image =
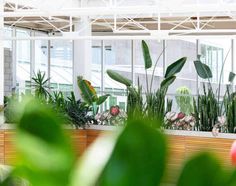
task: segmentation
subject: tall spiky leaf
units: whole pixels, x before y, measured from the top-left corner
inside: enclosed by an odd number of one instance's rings
[[[142,42],[142,47],[143,55],[144,59],[145,69],[148,69],[152,67],[152,61],[148,45],[147,44],[143,39]]]

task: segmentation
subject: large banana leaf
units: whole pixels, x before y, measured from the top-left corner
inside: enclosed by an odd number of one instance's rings
[[[234,81],[236,74],[232,72],[230,72],[228,81],[231,83]]]
[[[111,94],[107,94],[99,97],[98,98],[96,102],[97,105],[100,105],[105,102],[110,95]]]
[[[159,131],[154,129],[147,125],[146,121],[129,121],[129,122],[120,135],[116,132],[110,133],[96,141],[83,157],[80,165],[74,175],[74,181],[72,186],[82,185],[91,186],[97,185],[108,186],[139,186],[143,185],[148,186],[155,186],[160,185],[164,172],[167,155],[166,141],[164,136]],[[98,155],[95,159],[94,154],[98,154]],[[86,174],[90,172],[90,177]]]
[[[118,82],[127,86],[128,87],[130,87],[132,85],[132,81],[124,77],[118,73],[112,70],[107,70],[107,75],[108,73],[109,77]]]
[[[143,54],[145,65],[145,69],[148,69],[152,67],[152,61],[151,56],[149,50],[149,48],[147,44],[143,39],[142,42],[142,48]]]
[[[208,153],[200,153],[202,154],[196,156],[189,161],[188,161],[183,170],[180,176],[177,186],[227,186],[224,173],[217,159],[212,155]]]
[[[212,72],[209,66],[203,63],[199,60],[195,60],[197,61],[194,61],[195,68],[197,72],[198,76],[204,79],[208,79],[212,78]]]
[[[176,77],[177,76],[171,76],[165,79],[161,82],[161,89],[166,89],[167,88],[175,81]]]
[[[187,58],[185,57],[178,59],[177,61],[168,66],[165,74],[165,78],[168,78],[175,75],[177,73],[181,71],[183,67],[186,62]]]
[[[97,94],[94,88],[89,81],[85,80],[81,77],[78,77],[78,86],[81,92],[81,95],[83,99],[87,104],[92,105],[94,101],[95,103],[96,101],[98,98],[97,99]]]

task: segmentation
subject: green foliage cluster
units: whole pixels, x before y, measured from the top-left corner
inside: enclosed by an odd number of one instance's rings
[[[218,102],[212,89],[211,88],[207,90],[206,89],[205,85],[203,85],[203,95],[199,95],[196,102],[194,98],[194,110],[196,118],[197,123],[196,126],[200,131],[212,131],[212,130],[214,126],[217,122],[217,118],[218,116],[217,112],[219,109],[219,107]]]
[[[230,90],[230,86],[227,86],[227,91],[224,97],[224,103],[225,113],[227,120],[227,129],[228,131],[226,132],[235,133],[236,133],[236,94],[234,93],[229,93],[231,92]]]
[[[236,119],[236,112],[235,110],[236,106],[236,102],[233,96],[230,95],[229,90],[230,85],[227,85],[227,90],[223,99],[223,101],[220,101],[221,81],[221,79],[225,62],[227,58],[227,55],[226,57],[223,64],[220,76],[219,85],[217,90],[216,93],[214,93],[210,80],[213,76],[212,75],[211,69],[207,65],[202,63],[200,60],[200,56],[198,56],[198,60],[194,61],[195,68],[199,77],[203,79],[207,79],[208,81],[207,91],[204,83],[203,88],[203,93],[202,95],[198,95],[197,100],[193,99],[194,107],[194,113],[196,118],[197,124],[197,129],[203,131],[212,131],[212,130],[215,124],[216,125],[218,116],[222,116],[225,115],[227,119],[226,118],[227,122],[226,129],[227,127],[227,132],[235,133],[236,131],[235,129],[236,125],[235,123]],[[230,72],[228,80],[230,84],[233,82],[236,75],[232,72]],[[224,123],[222,123],[220,127],[224,127]],[[222,131],[220,132],[224,132],[226,131]]]
[[[55,110],[59,117],[60,117],[67,123],[73,124],[76,127],[85,127],[85,125],[89,123],[94,122],[94,117],[89,113],[92,112],[92,108],[88,105],[80,100],[76,100],[74,93],[72,91],[70,96],[66,97],[64,95],[62,92],[50,92],[49,81],[50,79],[46,77],[44,72],[38,71],[32,79],[32,86],[34,91],[25,95],[18,96],[14,93],[9,97],[5,97],[5,106],[4,110],[5,120],[6,123],[17,123],[19,120],[19,112],[17,108],[21,103],[21,101],[25,96],[34,97],[40,100],[40,104],[47,104]]]
[[[17,151],[17,160],[14,167],[7,176],[3,176],[0,182],[0,186],[6,186],[15,185],[24,186],[28,185],[37,186],[92,186],[96,185],[101,186],[152,186],[167,185],[171,184],[179,186],[232,186],[236,185],[236,169],[225,170],[213,154],[205,152],[195,155],[186,161],[174,182],[170,182],[166,176],[166,172],[168,156],[168,144],[165,136],[158,130],[152,128],[153,124],[148,123],[154,121],[148,121],[143,119],[129,120],[127,125],[120,131],[114,131],[103,135],[80,157],[77,164],[76,156],[71,144],[72,144],[68,134],[62,127],[62,122],[48,105],[42,104],[36,100],[29,99],[21,104],[23,111],[16,129],[15,144]]]
[[[166,108],[166,102],[165,97],[169,87],[176,79],[176,74],[180,72],[186,62],[187,58],[185,57],[179,59],[167,67],[165,75],[163,80],[160,85],[160,87],[153,90],[153,85],[154,75],[156,68],[158,62],[164,51],[162,51],[157,60],[154,66],[152,61],[148,45],[145,41],[142,41],[142,48],[144,60],[145,71],[146,77],[146,82],[145,101],[144,103],[142,92],[142,87],[138,84],[137,88],[133,85],[132,81],[124,77],[116,72],[111,70],[107,70],[108,75],[114,80],[127,86],[128,98],[127,102],[128,102],[127,110],[128,110],[128,118],[138,117],[136,116],[150,118],[157,120],[161,119],[163,122],[166,111],[165,106]],[[153,67],[152,74],[150,83],[148,76],[148,70]],[[172,102],[168,100],[168,110],[171,110],[170,106],[172,106]]]

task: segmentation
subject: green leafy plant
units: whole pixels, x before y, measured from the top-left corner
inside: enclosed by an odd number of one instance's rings
[[[193,113],[193,106],[191,92],[189,88],[184,86],[183,87],[179,87],[176,91],[176,95],[175,98],[180,111],[181,112],[186,113],[184,114],[191,115],[189,114]]]
[[[213,127],[217,122],[218,113],[219,105],[214,93],[212,89],[210,87],[207,91],[205,85],[203,85],[203,95],[199,95],[196,102],[194,98],[194,108],[195,116],[197,121],[197,125],[196,126],[202,131],[212,131]]]
[[[81,95],[85,103],[86,103],[90,106],[92,106],[93,113],[94,117],[98,112],[99,108],[99,104],[100,105],[106,101],[106,99],[111,95],[107,94],[102,96],[98,96],[95,89],[94,88],[88,80],[82,79],[84,78],[80,76],[77,78],[78,84],[78,86],[81,92]]]
[[[163,80],[161,83],[160,87],[153,90],[152,88],[154,77],[155,71],[159,60],[165,49],[162,51],[154,65],[152,73],[151,81],[150,83],[147,74],[148,69],[152,68],[153,63],[151,57],[148,45],[145,41],[142,41],[142,48],[144,60],[144,64],[146,77],[146,103],[143,102],[142,93],[142,87],[138,84],[138,88],[132,85],[132,81],[122,76],[118,73],[114,71],[110,70],[107,71],[108,75],[114,80],[127,86],[128,98],[127,103],[128,101],[128,117],[138,116],[156,119],[161,119],[163,122],[166,109],[165,111],[166,102],[165,97],[169,87],[176,79],[176,74],[180,72],[186,62],[187,58],[185,57],[181,58],[175,62],[168,66]],[[139,114],[136,113],[139,112]]]
[[[203,95],[198,95],[197,100],[193,99],[194,107],[194,111],[196,119],[197,125],[196,125],[198,129],[205,131],[210,131],[214,128],[213,127],[217,122],[219,116],[223,115],[223,105],[225,108],[226,112],[227,120],[230,124],[228,125],[233,126],[232,122],[234,122],[233,118],[234,118],[232,115],[234,111],[233,110],[234,100],[229,98],[231,97],[226,98],[227,92],[227,90],[224,97],[224,101],[220,102],[220,96],[221,82],[223,71],[224,66],[229,53],[229,50],[228,52],[222,66],[221,71],[219,83],[217,93],[214,93],[210,80],[212,77],[212,73],[210,67],[200,61],[200,55],[198,55],[198,59],[194,62],[196,71],[199,77],[203,78],[208,80],[208,90],[206,90],[206,87],[204,83],[203,86]],[[228,80],[229,80],[229,83],[232,83],[236,75],[232,72],[230,72]],[[230,130],[231,132],[232,130],[232,126]]]
[[[159,130],[153,129],[149,123],[150,121],[139,119],[133,121],[129,120],[127,125],[120,131],[115,131],[104,134],[96,140],[94,144],[80,157],[78,163],[76,163],[75,153],[72,147],[70,139],[62,127],[62,123],[48,106],[41,104],[35,100],[29,99],[20,107],[24,110],[19,123],[16,129],[15,144],[17,151],[17,162],[7,177],[0,181],[0,186],[15,185],[16,178],[20,178],[30,185],[35,186],[92,186],[96,185],[109,186],[128,186],[132,185],[139,186],[155,186],[172,184],[179,186],[235,186],[236,174],[236,169],[225,171],[214,155],[207,152],[203,152],[192,157],[183,165],[179,175],[175,182],[169,182],[167,177],[164,181],[167,166],[168,150],[167,141],[164,135]]]
[[[49,90],[50,88],[48,84],[49,84],[50,78],[46,78],[46,76],[45,72],[38,71],[35,75],[34,73],[34,77],[32,77],[32,85],[30,85],[34,88],[35,92],[35,95],[39,98],[43,99],[47,99],[49,95]]]
[[[89,113],[92,111],[91,107],[90,107],[85,103],[84,103],[80,100],[76,100],[76,99],[73,92],[71,92],[71,95],[68,99],[66,103],[65,110],[69,117],[69,119],[73,125],[74,124],[78,129],[78,127],[82,127],[85,128],[86,124],[88,124],[92,123],[96,124],[94,119],[93,118]]]

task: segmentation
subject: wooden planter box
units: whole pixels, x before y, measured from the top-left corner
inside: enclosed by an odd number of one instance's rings
[[[169,145],[169,150],[167,174],[168,180],[174,181],[176,177],[180,171],[181,167],[186,160],[191,156],[196,153],[202,151],[209,151],[215,154],[222,163],[227,169],[231,167],[230,155],[229,154],[232,143],[236,140],[236,135],[232,134],[219,134],[216,138],[209,132],[178,131],[167,130],[166,132]],[[81,129],[77,130],[73,129],[67,129],[71,136],[73,143],[74,148],[78,156],[85,151],[87,147],[103,132],[108,132],[114,130],[115,127],[103,126],[91,126],[90,128],[85,130]],[[13,161],[15,156],[15,152],[14,147],[12,141],[12,137],[14,133],[14,129],[10,125],[0,126],[0,164],[9,164]]]

